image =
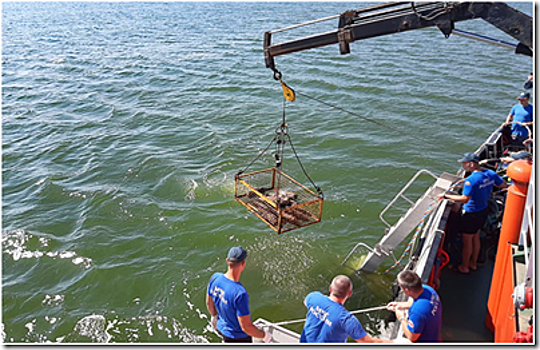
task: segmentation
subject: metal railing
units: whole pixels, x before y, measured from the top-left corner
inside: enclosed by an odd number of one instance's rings
[[[381,212],[379,215],[380,220],[388,227],[390,228],[392,225],[387,222],[383,217],[386,212],[392,207],[399,198],[402,198],[412,205],[416,204],[415,202],[406,197],[404,194],[408,189],[416,180],[421,174],[428,174],[434,178],[434,179],[438,179],[438,177],[426,169],[422,169],[415,174],[411,179],[394,198]]]
[[[358,247],[362,247],[361,246],[365,248],[370,252],[376,255],[377,256],[385,255],[386,256],[392,255],[394,259],[394,261],[397,261],[394,255],[392,250],[386,250],[379,244],[378,244],[373,248],[372,248],[365,243],[361,242],[355,245],[355,246],[343,261],[340,266],[345,266],[350,268],[356,271],[358,271],[355,267],[348,265],[347,266],[347,262],[350,258],[356,251]]]

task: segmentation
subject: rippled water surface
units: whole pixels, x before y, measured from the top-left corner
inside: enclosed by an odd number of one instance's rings
[[[350,55],[340,56],[337,45],[276,58],[284,80],[298,92],[298,99],[285,109],[290,135],[304,167],[326,196],[321,223],[278,235],[234,200],[234,175],[246,166],[268,145],[282,119],[282,91],[265,65],[262,50],[263,32],[363,7],[367,3],[307,2],[285,3],[133,3],[7,2],[2,5],[2,341],[6,342],[219,342],[209,328],[204,299],[208,279],[215,271],[225,271],[225,257],[230,246],[241,245],[249,251],[248,265],[241,278],[249,292],[252,317],[278,321],[305,318],[304,296],[315,289],[326,293],[331,278],[340,273],[351,275],[356,290],[345,306],[353,310],[387,303],[394,274],[355,274],[340,264],[357,242],[375,245],[386,228],[377,215],[411,177],[422,167],[438,174],[457,171],[456,157],[475,148],[504,120],[532,67],[532,60],[504,49],[454,36],[447,39],[436,29],[426,29],[352,43]],[[458,23],[455,27],[513,42],[511,38],[480,20]],[[383,311],[359,316],[365,327],[376,335],[386,315]],[[284,170],[304,182],[292,153],[285,153]],[[271,152],[253,166],[253,171],[273,165]],[[307,94],[355,113],[349,114],[309,99]],[[532,3],[511,3],[515,7],[531,15]]]

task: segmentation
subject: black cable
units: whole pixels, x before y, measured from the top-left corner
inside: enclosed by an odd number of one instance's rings
[[[286,100],[284,97],[283,102],[283,108],[282,119],[282,123],[281,127],[284,128],[286,127],[286,112],[285,114],[286,108]]]
[[[332,108],[337,109],[362,119],[392,130],[400,134],[408,136],[412,138],[425,144],[429,144],[434,147],[442,151],[447,152],[456,153],[443,148],[439,145],[418,137],[417,136],[403,131],[392,127],[372,119],[365,117],[353,112],[347,110],[343,108],[329,103],[314,97],[305,94],[301,92],[296,92],[303,96],[318,102]]]
[[[254,164],[254,162],[258,160],[263,154],[265,154],[270,147],[274,142],[276,139],[276,135],[265,149],[263,152],[259,153],[259,155],[250,163],[242,170],[241,170],[235,175],[238,176],[245,172],[250,166]]]
[[[311,183],[317,191],[320,197],[324,199],[324,195],[322,191],[313,181],[307,173],[302,163],[301,162],[299,157],[297,153],[289,136],[287,135],[288,140],[292,150],[302,170],[307,178]]]
[[[275,136],[266,148],[242,170],[237,173],[236,178],[242,174],[256,162],[261,156],[267,152],[274,142],[276,143],[276,152],[274,156],[276,163],[276,167],[280,172],[277,177],[277,188],[280,189],[281,185],[281,171],[284,152],[284,146],[287,139],[299,165],[306,177],[317,191],[320,197],[323,198],[323,192],[314,182],[310,177],[301,162],[288,133],[288,127],[286,123],[286,114],[285,112],[286,102],[284,98],[283,108],[282,124],[276,128]]]
[[[300,167],[306,177],[311,183],[321,198],[324,198],[323,192],[314,182],[308,174],[303,165],[295,149],[291,139],[288,133],[288,127],[286,123],[286,116],[285,112],[286,104],[286,100],[284,97],[283,102],[283,114],[282,125],[276,129],[276,134],[282,137],[278,138],[278,147],[281,146],[280,151],[281,149],[281,161],[283,158],[284,145],[286,142],[285,138],[287,139],[289,144]],[[278,189],[280,188],[281,176],[280,174],[278,177]]]

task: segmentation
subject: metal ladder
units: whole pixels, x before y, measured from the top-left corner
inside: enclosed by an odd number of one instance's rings
[[[361,242],[356,245],[344,260],[341,265],[357,270],[346,263],[360,246],[368,249],[369,253],[359,270],[374,272],[391,253],[393,255],[394,249],[402,242],[421,221],[426,211],[432,203],[436,196],[448,190],[461,177],[444,172],[439,178],[427,170],[423,169],[415,174],[411,179],[386,207],[383,210],[379,216],[381,220],[388,228],[386,233],[373,249],[366,244]],[[428,174],[436,180],[434,184],[415,202],[403,195],[421,174]],[[384,214],[394,205],[399,198],[405,199],[411,206],[405,214],[393,225],[389,224],[384,218]]]

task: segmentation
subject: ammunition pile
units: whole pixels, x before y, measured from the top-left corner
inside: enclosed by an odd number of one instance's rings
[[[249,203],[256,212],[264,219],[273,226],[277,226],[279,223],[280,212],[281,212],[282,224],[290,224],[301,227],[315,219],[308,211],[300,207],[297,201],[298,197],[296,193],[290,191],[280,190],[279,191],[271,190],[268,194],[264,193],[266,199],[259,197],[255,192],[251,191],[248,193],[248,197],[255,199]]]

